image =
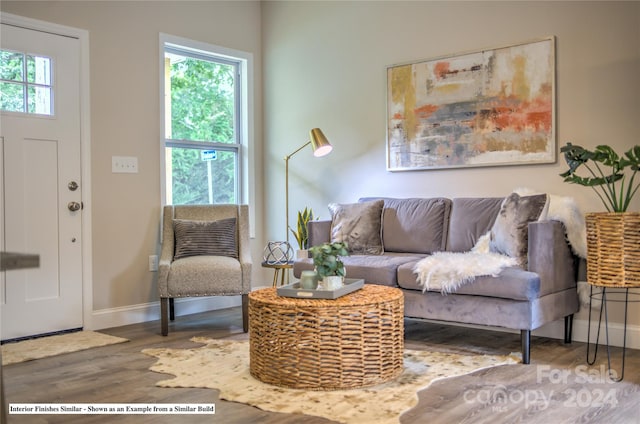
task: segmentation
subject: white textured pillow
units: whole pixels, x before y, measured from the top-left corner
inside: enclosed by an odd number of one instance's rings
[[[236,218],[228,218],[215,221],[199,221],[175,219],[173,222],[174,226],[175,246],[174,260],[186,257],[206,255],[211,256],[225,256],[238,258],[236,234]]]
[[[504,200],[491,230],[490,250],[493,252],[504,254],[517,259],[519,265],[526,269],[528,262],[528,226],[529,222],[537,221],[544,209],[547,202],[547,195],[545,194],[521,197],[517,193],[513,193]]]
[[[331,242],[347,242],[349,253],[354,254],[379,255],[383,253],[383,248],[381,232],[382,212],[384,204],[384,200],[371,201],[351,204],[343,204],[331,203],[328,207],[332,215],[331,234]]]

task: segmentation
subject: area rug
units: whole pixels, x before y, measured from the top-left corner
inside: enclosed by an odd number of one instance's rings
[[[398,424],[402,413],[414,407],[418,402],[417,392],[426,388],[436,380],[470,373],[481,369],[520,362],[517,354],[503,356],[471,355],[411,350],[405,350],[404,359],[405,370],[398,378],[390,382],[368,388],[332,391],[312,391],[283,388],[263,383],[251,376],[249,370],[249,341],[218,340],[202,337],[190,339],[206,346],[187,349],[156,348],[142,350],[146,354],[159,359],[150,369],[155,372],[171,374],[176,377],[156,383],[160,387],[183,387],[216,389],[220,391],[220,399],[248,404],[266,411],[317,416],[347,424]]]
[[[75,352],[92,348],[120,343],[128,341],[127,339],[91,331],[78,331],[78,332],[56,335],[10,343],[2,345],[2,366],[6,365],[54,356],[65,353]]]

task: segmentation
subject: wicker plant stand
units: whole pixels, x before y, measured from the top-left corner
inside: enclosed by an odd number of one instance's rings
[[[587,279],[591,286],[587,346],[587,363],[592,366],[596,360],[603,314],[604,313],[606,345],[609,376],[612,380],[621,381],[624,376],[626,345],[627,315],[629,303],[640,303],[640,293],[629,290],[640,287],[640,213],[634,212],[615,213],[611,212],[602,213],[590,213],[586,215],[587,239]],[[609,339],[607,306],[609,302],[616,303],[624,303],[623,347],[620,374],[614,373],[611,367],[611,359]],[[590,358],[591,342],[590,344],[592,303],[593,299],[601,300],[593,358]],[[594,287],[599,287],[600,291],[594,293]]]
[[[640,212],[630,212],[616,213],[610,212],[586,213],[587,241],[588,250],[587,257],[587,277],[589,283],[597,286],[625,288],[632,287],[640,287]]]
[[[404,297],[399,289],[374,285],[365,285],[362,289],[337,299],[303,299],[278,296],[274,287],[255,291],[249,294],[250,372],[252,376],[266,383],[292,388],[319,390],[329,390],[355,388],[376,385],[397,377],[403,371],[404,329]]]

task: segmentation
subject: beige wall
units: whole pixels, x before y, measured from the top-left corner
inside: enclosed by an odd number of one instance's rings
[[[557,43],[557,138],[559,147],[569,141],[587,146],[608,143],[620,151],[640,142],[640,2],[399,2],[264,2],[262,9],[264,73],[264,123],[266,197],[277,205],[283,203],[283,156],[304,141],[310,128],[319,126],[335,146],[331,156],[314,159],[309,151],[298,153],[291,161],[291,211],[310,206],[325,219],[329,217],[326,205],[331,201],[352,202],[363,196],[503,196],[519,186],[575,197],[586,212],[604,210],[591,189],[565,184],[558,175],[566,169],[561,156],[556,164],[392,173],[385,170],[386,66],[411,61],[499,46],[555,35]],[[266,238],[276,238],[284,229],[281,208],[266,208]],[[632,323],[640,325],[640,309],[632,312]],[[631,210],[639,210],[640,202],[638,198]]]
[[[148,256],[159,252],[160,187],[159,78],[159,32],[252,53],[254,60],[254,94],[256,183],[260,184],[262,147],[260,6],[258,2],[93,2],[63,2],[1,1],[1,11],[88,30],[90,41],[91,149],[92,204],[87,212],[91,213],[93,242],[93,309],[97,311],[142,304],[157,301],[156,274],[148,271]],[[137,156],[139,163],[139,174],[111,174],[111,156]],[[255,258],[261,257],[263,244],[259,229],[257,238],[252,243]],[[259,185],[256,189],[256,216],[260,218],[263,188]],[[261,270],[258,262],[254,269],[259,275]]]

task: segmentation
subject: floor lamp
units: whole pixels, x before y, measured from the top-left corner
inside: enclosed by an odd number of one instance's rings
[[[319,128],[315,128],[310,131],[310,140],[298,148],[288,155],[284,157],[285,163],[285,173],[286,187],[285,191],[286,211],[286,225],[285,229],[286,233],[286,241],[289,242],[289,159],[307,146],[311,144],[314,156],[317,157],[321,157],[329,154],[332,150],[332,146],[323,133]]]

